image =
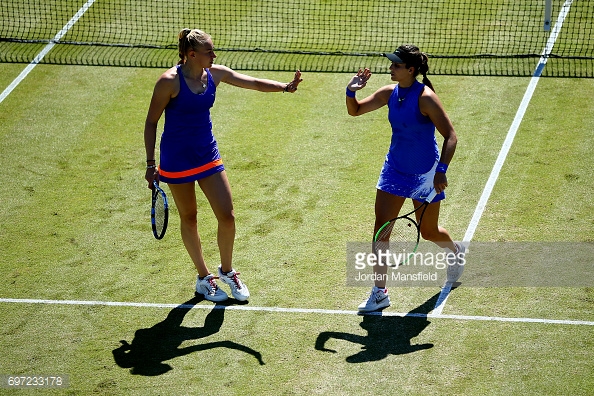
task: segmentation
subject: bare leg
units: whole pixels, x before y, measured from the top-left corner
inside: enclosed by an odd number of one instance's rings
[[[406,198],[398,196],[379,190],[377,190],[375,204],[375,215],[374,236],[381,227],[388,221],[398,216],[399,213],[404,203],[405,199]],[[379,288],[385,288],[386,284],[385,280],[387,272],[387,265],[374,265],[375,282],[375,286]],[[383,242],[388,242],[389,236]]]
[[[197,209],[195,189],[195,182],[181,184],[169,184],[174,200],[180,216],[180,224],[181,234],[184,245],[190,256],[197,270],[200,277],[205,277],[210,273],[205,263],[203,256],[200,239],[197,227]]]
[[[440,208],[440,201],[428,205],[423,215],[420,228],[421,228],[421,235],[424,239],[435,243],[440,247],[449,249],[453,252],[456,252],[456,247],[447,230],[439,226],[438,224]],[[415,213],[418,222],[421,214],[421,209]],[[415,200],[414,202],[415,208],[422,203]]]
[[[232,270],[232,259],[235,236],[235,218],[231,191],[226,172],[223,171],[202,179],[198,182],[201,188],[208,200],[218,222],[217,240],[220,254],[221,264],[222,271],[227,272]]]

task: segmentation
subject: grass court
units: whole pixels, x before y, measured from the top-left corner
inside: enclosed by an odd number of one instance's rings
[[[358,316],[355,308],[365,298],[368,288],[346,286],[346,243],[371,240],[375,186],[391,138],[386,108],[354,119],[346,114],[344,88],[352,74],[306,72],[296,94],[264,94],[220,84],[211,117],[233,191],[237,225],[234,264],[252,293],[249,304],[220,306],[193,298],[195,271],[182,243],[174,204],[166,238],[156,242],[150,230],[150,194],[144,179],[143,125],[153,87],[163,69],[38,65],[0,104],[0,161],[3,177],[0,193],[0,317],[0,375],[68,375],[68,388],[43,390],[46,394],[157,395],[169,394],[274,395],[328,394],[493,395],[524,394],[589,395],[594,391],[594,287],[463,287],[452,290],[439,313],[433,312],[441,291],[439,287],[390,288],[392,306],[379,315]],[[471,241],[494,242],[594,243],[593,161],[594,157],[594,80],[588,79],[541,78],[536,86]],[[458,148],[448,171],[448,198],[442,206],[441,223],[457,241],[464,237],[531,79],[516,77],[430,76],[459,136]],[[200,231],[206,260],[212,271],[218,264],[215,219],[203,194],[198,194]],[[4,63],[0,65],[0,91],[4,91],[26,66]],[[387,60],[384,69],[377,69],[359,98],[390,82]],[[254,71],[247,74],[289,82],[293,73]],[[470,262],[467,269],[506,265],[506,262]],[[0,395],[17,393],[3,386]]]

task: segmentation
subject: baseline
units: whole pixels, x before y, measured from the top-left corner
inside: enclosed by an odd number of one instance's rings
[[[388,316],[411,317],[445,319],[471,321],[485,321],[552,324],[565,325],[579,325],[594,326],[594,321],[533,318],[496,317],[484,316],[460,315],[447,315],[431,313],[427,314],[413,313],[383,312],[371,312],[363,315],[357,311],[298,308],[267,307],[243,305],[193,305],[158,303],[126,302],[94,301],[90,300],[65,300],[31,299],[0,298],[0,303],[35,304],[72,305],[99,306],[129,307],[150,308],[165,308],[170,309],[177,308],[224,309],[228,310],[285,313],[297,313],[331,315],[376,316]]]

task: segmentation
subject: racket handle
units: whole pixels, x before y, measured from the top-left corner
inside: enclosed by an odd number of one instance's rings
[[[427,196],[426,201],[426,202],[431,203],[431,202],[435,197],[437,194],[436,190],[434,189],[432,189],[431,193]]]

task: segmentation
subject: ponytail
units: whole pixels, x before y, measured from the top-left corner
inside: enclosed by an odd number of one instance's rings
[[[194,29],[184,28],[179,32],[178,37],[178,50],[179,58],[178,64],[184,64],[186,60],[187,55],[190,50],[195,50],[200,47],[204,45],[207,41],[211,39],[210,35],[198,29]]]
[[[185,63],[185,55],[187,54],[188,50],[188,42],[187,37],[191,32],[192,31],[188,28],[184,28],[179,32],[178,37],[178,48],[179,58],[178,65],[181,64]]]
[[[421,52],[421,64],[418,69],[420,74],[422,74],[423,77],[422,82],[427,86],[433,91],[435,92],[435,90],[431,82],[427,77],[427,73],[429,69],[428,66],[428,57],[425,53]]]
[[[429,70],[428,63],[428,55],[425,53],[420,51],[418,47],[414,45],[410,44],[405,44],[400,46],[399,46],[397,50],[401,59],[404,61],[407,68],[412,67],[414,68],[414,75],[415,79],[420,73],[423,77],[422,82],[432,90],[435,92],[434,88],[430,80],[428,79],[427,74]]]

